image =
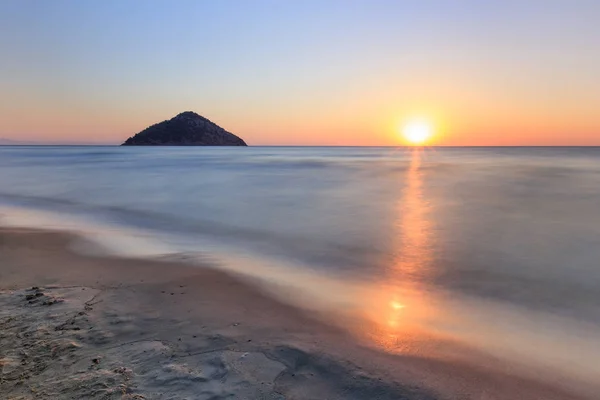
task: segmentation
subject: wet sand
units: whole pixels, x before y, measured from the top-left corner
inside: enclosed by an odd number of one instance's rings
[[[111,399],[221,399],[486,399],[593,399],[582,394],[572,394],[558,381],[541,382],[482,365],[390,354],[363,346],[344,330],[329,325],[316,316],[278,301],[244,278],[209,267],[193,267],[172,262],[87,256],[70,251],[73,235],[55,232],[7,228],[0,231],[0,398],[61,399],[84,398]]]

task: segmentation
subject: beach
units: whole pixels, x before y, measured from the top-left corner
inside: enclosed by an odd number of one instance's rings
[[[71,233],[3,227],[0,231],[0,313],[1,397],[15,399],[41,398],[210,399],[226,398],[257,399],[587,399],[583,393],[573,394],[558,381],[544,382],[518,376],[498,369],[433,359],[389,354],[360,344],[351,335],[316,316],[273,299],[251,281],[210,267],[195,267],[172,262],[85,255],[72,250],[76,235]]]
[[[0,1],[1,40],[0,109],[0,400],[150,399],[367,400],[600,400],[600,53],[594,39],[600,35],[600,1],[240,1]]]

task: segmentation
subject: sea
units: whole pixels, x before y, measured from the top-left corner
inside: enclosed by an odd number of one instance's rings
[[[0,146],[0,224],[77,231],[85,238],[74,250],[211,265],[237,272],[257,281],[281,298],[320,315],[330,315],[364,343],[385,351],[436,357],[430,343],[457,343],[494,358],[510,360],[512,367],[545,372],[587,382],[600,382],[600,148],[550,147],[423,147],[232,147]]]

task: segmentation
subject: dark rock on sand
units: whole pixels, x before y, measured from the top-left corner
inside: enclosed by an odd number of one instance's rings
[[[244,140],[220,127],[209,120],[191,111],[187,111],[177,115],[173,118],[151,126],[126,140],[123,144],[123,146],[206,146],[247,146]]]

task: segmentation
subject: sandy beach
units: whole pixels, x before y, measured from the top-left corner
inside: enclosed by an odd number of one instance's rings
[[[0,230],[0,397],[10,399],[72,399],[76,398],[113,399],[340,399],[592,399],[581,394],[571,394],[556,380],[551,384],[512,375],[511,371],[423,358],[393,355],[363,346],[347,333],[322,321],[316,317],[268,296],[259,288],[241,278],[207,266],[203,268],[158,261],[85,256],[72,251],[70,244],[77,236],[58,232],[5,228]]]

